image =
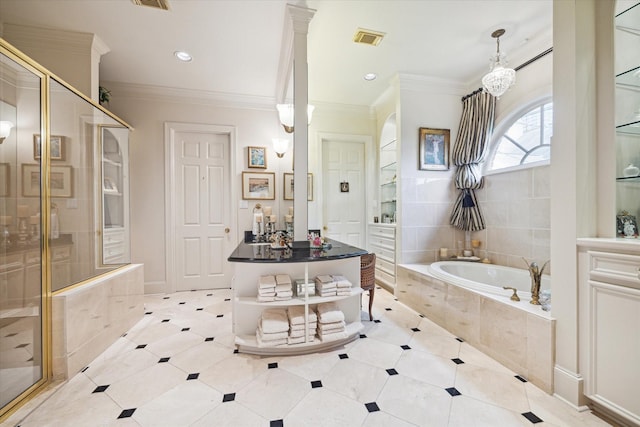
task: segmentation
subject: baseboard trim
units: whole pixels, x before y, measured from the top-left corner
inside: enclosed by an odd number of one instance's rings
[[[554,395],[578,411],[583,411],[588,410],[587,401],[583,392],[584,380],[582,376],[558,365],[555,365],[554,370]]]

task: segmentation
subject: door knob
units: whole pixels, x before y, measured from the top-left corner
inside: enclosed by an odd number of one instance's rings
[[[230,228],[226,227],[225,226],[224,232],[227,234],[230,232]]]
[[[326,231],[328,230],[328,227],[327,226],[323,226],[323,230]]]

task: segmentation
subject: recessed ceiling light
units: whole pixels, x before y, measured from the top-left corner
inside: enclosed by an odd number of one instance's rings
[[[184,62],[188,62],[192,61],[193,58],[192,57],[188,52],[182,51],[175,51],[174,54],[179,60]]]
[[[364,80],[368,81],[372,81],[376,79],[377,78],[377,74],[373,73],[368,73],[363,76]]]

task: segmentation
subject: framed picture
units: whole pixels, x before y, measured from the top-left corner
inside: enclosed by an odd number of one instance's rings
[[[266,147],[254,147],[250,146],[248,149],[248,168],[260,168],[265,169],[267,168],[266,153]]]
[[[294,200],[294,173],[284,173],[284,180],[283,178],[284,185],[284,189],[283,193],[284,197],[284,200]],[[307,187],[308,201],[313,201],[313,174],[308,172]]]
[[[103,190],[106,193],[118,193],[118,188],[115,182],[112,178],[108,177],[104,177]]]
[[[5,197],[10,196],[10,163],[0,163],[0,197]]]
[[[618,237],[629,238],[638,238],[638,228],[636,218],[635,216],[631,215],[626,211],[622,211],[616,218],[616,223],[617,233]]]
[[[73,196],[72,166],[51,166],[50,179],[50,193],[51,197],[69,198]],[[40,164],[22,164],[22,195],[25,197],[39,197],[41,181],[40,176]]]
[[[51,136],[50,139],[51,143],[50,150],[50,156],[52,160],[64,160],[64,137],[60,136]],[[40,134],[34,134],[34,159],[38,161],[41,157],[41,139]]]
[[[445,129],[419,128],[419,170],[430,170],[443,171],[449,169],[449,159],[450,129]]]
[[[246,200],[275,200],[275,173],[269,172],[262,173],[252,172],[242,172],[242,198]]]

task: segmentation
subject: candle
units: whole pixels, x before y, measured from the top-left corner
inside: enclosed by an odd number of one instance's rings
[[[292,217],[293,219],[292,215],[285,215],[285,222],[290,222],[288,223],[292,222]]]
[[[7,226],[12,224],[12,216],[0,216],[0,225]]]
[[[272,207],[270,206],[264,206],[262,209],[264,215],[266,216],[270,216],[272,213]]]
[[[275,215],[270,215],[269,220],[269,222],[274,223],[278,222],[277,221],[277,216]]]
[[[289,211],[288,209],[289,215],[293,216],[294,212],[294,208],[293,207],[289,207]]]
[[[34,216],[30,216],[30,224],[33,225],[38,225],[40,222],[40,217],[37,215],[32,215]]]
[[[25,218],[29,216],[29,209],[27,205],[18,205],[17,210],[17,216],[20,218]]]
[[[261,214],[256,214],[255,219],[256,222],[258,223],[262,223],[263,219],[263,215]]]
[[[439,252],[440,254],[441,259],[443,259],[447,258],[448,254],[448,249],[446,248],[440,248]]]

